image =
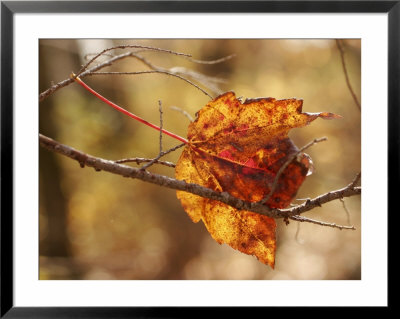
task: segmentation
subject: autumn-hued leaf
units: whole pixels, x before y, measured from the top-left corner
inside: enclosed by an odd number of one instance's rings
[[[247,100],[243,103],[230,91],[212,100],[198,112],[196,120],[188,126],[188,142],[176,166],[175,178],[191,183],[195,183],[222,192],[227,192],[236,197],[246,201],[255,202],[262,200],[270,193],[271,187],[279,169],[298,149],[288,137],[288,132],[293,128],[305,126],[318,117],[329,119],[338,117],[331,113],[302,113],[303,100],[295,99],[277,100],[273,98],[261,98]],[[178,191],[177,195],[187,213],[194,222],[202,220],[212,237],[220,244],[225,243],[244,253],[256,256],[260,261],[273,267],[275,262],[276,238],[275,234],[276,226],[275,220],[266,216],[247,211],[240,211],[218,201],[208,199],[186,192]],[[289,164],[280,177],[275,191],[266,204],[272,208],[285,208],[290,204],[309,171],[311,164],[309,157],[305,154],[301,154]]]

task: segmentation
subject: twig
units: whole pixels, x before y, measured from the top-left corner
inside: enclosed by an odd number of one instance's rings
[[[146,164],[141,167],[142,170],[144,170],[151,166],[152,165],[157,161],[164,155],[162,146],[163,128],[163,118],[162,113],[163,115],[162,108],[162,104],[160,99],[159,101],[159,107],[160,121],[159,140],[159,152],[158,156]]]
[[[197,85],[191,81],[177,74],[169,72],[170,71],[154,70],[150,70],[148,71],[125,72],[92,72],[86,75],[91,75],[89,76],[96,75],[130,75],[149,74],[153,74],[157,73],[161,74],[165,74],[176,77],[180,79],[185,81],[195,87],[206,95],[210,98],[213,99],[213,97],[208,93]]]
[[[169,69],[154,65],[145,58],[135,52],[131,56],[138,60],[151,69],[157,71],[169,72],[169,73],[183,76],[188,77],[196,81],[211,90],[215,93],[220,94],[221,92],[220,88],[214,83],[222,83],[226,81],[213,77],[207,76],[198,72],[181,67],[173,67]],[[219,63],[224,61],[224,59],[220,59]],[[214,63],[215,61],[209,61]],[[202,61],[205,62],[207,61]]]
[[[336,44],[340,53],[343,70],[344,72],[347,85],[350,92],[356,105],[361,112],[361,106],[359,101],[352,88],[349,78],[345,61],[344,54],[344,50],[341,43],[339,39],[336,39]]]
[[[350,213],[346,206],[345,202],[342,198],[338,199],[340,200],[344,209],[346,213],[347,219],[347,224],[350,224]]]
[[[86,70],[88,66],[100,56],[107,52],[111,51],[112,50],[119,49],[136,48],[154,51],[170,53],[175,55],[182,56],[190,57],[191,55],[187,54],[159,48],[146,46],[138,45],[118,45],[120,46],[116,46],[108,48],[102,51],[96,55],[90,60],[78,71],[77,76],[81,77],[81,74]]]
[[[78,77],[83,78],[105,67],[110,66],[115,62],[128,57],[134,57],[142,62],[153,70],[166,72],[173,76],[180,78],[193,85],[211,98],[211,96],[189,80],[172,72],[168,72],[168,70],[154,65],[143,57],[137,54],[139,52],[145,50],[149,50],[168,53],[184,57],[190,58],[191,55],[158,48],[149,47],[137,45],[126,45],[122,46],[118,46],[106,49],[99,53],[89,55],[94,55],[79,71],[74,77]],[[97,58],[103,55],[110,56],[107,52],[116,49],[124,49],[127,48],[140,48],[144,50],[124,53],[116,56],[93,67],[88,68]],[[69,78],[51,85],[51,87],[39,94],[39,103],[61,88],[69,85],[74,82],[74,78]],[[234,56],[232,55],[227,57],[212,61],[208,61],[192,60],[192,62],[198,63],[211,64],[220,63],[225,61]],[[207,83],[201,83],[203,84],[207,86]]]
[[[348,226],[340,225],[333,223],[329,223],[312,219],[302,216],[291,216],[290,219],[300,222],[306,222],[316,224],[321,226],[325,226],[335,228],[337,228],[341,230],[344,229],[351,230],[355,230],[357,229],[353,226]]]
[[[89,155],[73,148],[58,142],[39,133],[40,145],[48,150],[53,151],[78,161],[81,167],[87,166],[95,168],[95,170],[101,170],[126,177],[135,178],[147,182],[173,189],[184,191],[210,199],[220,201],[237,209],[250,211],[274,218],[289,218],[295,215],[298,215],[330,201],[337,199],[361,194],[361,187],[347,187],[321,195],[314,199],[307,201],[303,204],[289,209],[270,209],[269,207],[258,202],[247,202],[233,196],[226,192],[218,192],[208,188],[195,184],[156,174],[143,170]]]
[[[183,67],[173,67],[169,69],[169,71],[175,74],[176,74],[190,78],[192,81],[196,81],[204,86],[209,90],[218,95],[222,94],[223,92],[219,86],[219,84],[224,83],[226,83],[226,80],[220,78],[212,77],[203,74]]]
[[[319,196],[313,199],[308,200],[301,204],[292,208],[280,210],[282,217],[290,217],[295,215],[299,215],[311,209],[316,207],[320,207],[324,204],[328,202],[333,200],[351,196],[354,194],[361,194],[361,187],[354,187],[353,182],[341,189],[335,191],[331,191],[325,194]]]
[[[182,147],[186,145],[187,144],[183,143],[171,148],[166,151],[161,152],[155,159],[147,160],[145,161],[153,163],[151,165],[155,163],[161,164],[166,166],[175,167],[176,165],[172,163],[163,161],[159,161],[160,158]],[[144,168],[142,167],[141,169],[144,169],[148,167],[148,166],[144,167]]]
[[[351,187],[353,187],[357,185],[361,178],[361,172],[359,172],[355,177],[351,183],[348,185]]]
[[[83,60],[89,61],[90,57],[92,57],[98,55],[98,51],[97,53],[89,53],[85,54],[83,58],[85,59]],[[102,56],[115,57],[115,55],[110,53],[103,53]]]
[[[123,163],[135,162],[137,164],[152,162],[154,161],[154,164],[158,164],[163,165],[169,167],[175,168],[176,166],[174,163],[166,161],[161,161],[153,159],[135,157],[133,158],[127,158],[113,161],[116,163],[122,164]],[[163,152],[161,156],[164,156],[186,145],[185,143],[182,143]]]
[[[167,69],[161,68],[158,66],[156,66],[150,62],[145,58],[142,56],[137,54],[137,52],[133,53],[132,53],[131,57],[136,59],[138,60],[150,68],[150,69],[155,70],[163,70],[165,71]]]
[[[234,57],[236,57],[236,54],[232,54],[225,57],[214,60],[204,61],[206,60],[200,60],[194,59],[190,57],[187,57],[188,60],[195,63],[202,64],[209,64],[209,65],[221,63],[231,59]]]
[[[159,140],[159,152],[160,154],[163,153],[162,140],[163,135],[162,131],[163,125],[163,118],[162,103],[160,99],[159,102],[159,109],[160,123]]]
[[[113,161],[116,163],[122,164],[125,163],[133,162],[139,165],[139,164],[146,163],[152,161],[153,161],[153,159],[143,158],[136,157],[134,158],[127,158]],[[160,161],[158,160],[154,162],[156,163],[155,164],[165,165],[164,166],[175,168],[176,165],[174,163],[166,161]],[[186,144],[181,144],[182,146]]]
[[[83,78],[90,74],[110,65],[117,61],[128,57],[131,56],[131,52],[129,52],[114,57],[109,60],[108,60],[93,67],[82,73],[81,72],[80,78]],[[74,83],[74,78],[69,77],[69,78],[52,85],[51,87],[39,94],[39,102],[43,101],[45,99],[58,90],[72,83]]]
[[[281,166],[276,175],[270,191],[268,195],[263,199],[259,202],[264,205],[271,197],[275,191],[280,177],[283,172],[292,161],[302,152],[313,145],[320,142],[325,141],[328,139],[325,137],[321,137],[323,138],[315,139],[304,146],[296,152],[291,155],[284,164],[284,165]]]
[[[188,142],[186,139],[176,134],[169,131],[163,129],[153,124],[134,114],[114,103],[103,96],[96,91],[94,90],[85,83],[78,77],[75,76],[75,74],[71,74],[71,78],[74,78],[74,80],[92,94],[98,98],[109,106],[130,117],[140,122],[145,125],[157,130],[157,131],[161,131],[165,134],[170,136],[182,142],[187,144]]]

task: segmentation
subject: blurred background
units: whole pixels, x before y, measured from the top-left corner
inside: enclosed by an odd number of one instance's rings
[[[348,215],[341,201],[330,202],[303,215],[310,218],[344,225],[353,224],[357,230],[342,230],[291,221],[288,226],[281,220],[277,221],[277,246],[275,270],[259,262],[255,257],[243,254],[213,240],[201,222],[194,224],[183,210],[173,190],[89,168],[81,168],[77,162],[41,148],[39,152],[40,242],[40,279],[106,279],[136,280],[141,279],[261,279],[323,280],[361,279],[361,218],[360,195],[344,199]],[[299,148],[313,139],[326,136],[328,141],[312,146],[307,152],[313,158],[315,173],[307,178],[298,193],[298,199],[312,197],[346,186],[361,169],[361,115],[348,89],[338,48],[334,39],[252,40],[161,40],[40,40],[40,93],[53,84],[68,78],[71,72],[77,72],[86,61],[84,56],[116,45],[133,44],[156,47],[191,54],[194,59],[212,60],[235,54],[233,58],[217,64],[200,64],[168,53],[145,51],[139,53],[156,66],[201,75],[209,87],[198,84],[214,97],[225,91],[234,91],[238,97],[303,98],[303,112],[331,112],[342,115],[344,119],[329,121],[317,120],[307,127],[290,131],[290,136]],[[56,92],[39,104],[40,133],[89,154],[111,160],[133,157],[154,158],[159,152],[159,133],[114,110],[74,83]],[[83,80],[106,98],[159,126],[158,100],[163,104],[163,127],[185,138],[189,119],[171,107],[177,107],[193,115],[211,99],[204,93],[178,78],[162,74],[102,75],[88,77]],[[349,79],[356,95],[360,99],[361,40],[342,40]],[[137,59],[129,58],[118,62],[102,71],[144,71],[150,68]],[[149,171],[173,177],[175,169],[153,164]],[[180,143],[165,135],[162,142],[165,150]],[[176,163],[182,148],[162,159]],[[110,53],[119,54],[128,50],[117,50]]]

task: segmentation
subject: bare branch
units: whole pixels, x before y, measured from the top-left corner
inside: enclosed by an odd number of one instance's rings
[[[118,164],[133,162],[137,164],[145,163],[153,161],[153,159],[143,158],[136,157],[134,158],[129,158],[117,160],[113,161],[116,163],[120,163]],[[166,161],[161,161],[157,160],[153,163],[163,165],[169,167],[175,168],[176,165],[174,163]],[[185,145],[186,144],[181,144],[181,146]]]
[[[94,55],[80,70],[75,76],[78,77],[83,78],[94,73],[99,70],[111,65],[117,61],[121,60],[128,57],[133,57],[139,60],[149,67],[154,71],[161,71],[153,73],[168,73],[169,75],[178,77],[199,89],[205,94],[212,98],[209,94],[187,79],[166,69],[153,65],[143,57],[137,54],[139,51],[148,50],[168,53],[184,57],[190,58],[191,55],[158,48],[135,45],[125,45],[108,48],[99,53],[89,55]],[[69,85],[74,82],[74,77],[70,78],[51,85],[51,87],[39,94],[39,103],[61,88]],[[113,57],[93,67],[88,68],[97,58],[103,55],[110,56],[107,52],[116,49],[125,49],[127,48],[135,48],[144,49],[136,51],[124,53]],[[200,63],[211,64],[223,62],[234,56],[232,55],[227,57],[212,61],[206,61],[194,60],[191,62]],[[207,86],[207,83],[202,83],[206,86]],[[202,79],[198,79],[200,83]]]
[[[173,147],[166,151],[160,151],[159,155],[155,158],[151,160],[147,160],[145,161],[150,163],[149,164],[144,166],[141,168],[142,170],[147,168],[155,163],[161,164],[166,166],[175,167],[176,165],[172,163],[168,162],[159,161],[160,158],[186,145],[187,144],[183,143]]]
[[[310,200],[312,199],[308,197],[306,198],[300,198],[294,199],[297,201],[305,201]]]
[[[185,81],[191,85],[195,87],[206,95],[210,98],[213,99],[213,97],[208,93],[197,85],[191,81],[182,76],[179,75],[168,71],[156,70],[150,70],[148,71],[125,72],[92,72],[86,75],[91,75],[89,76],[96,75],[130,75],[149,74],[153,74],[158,73],[173,76]]]
[[[361,172],[357,174],[354,179],[349,185],[351,187],[353,187],[357,185],[361,178]]]
[[[140,168],[143,170],[144,170],[151,166],[152,165],[161,158],[164,154],[162,145],[163,129],[163,120],[162,113],[163,115],[162,106],[161,100],[159,100],[159,105],[160,121],[159,140],[159,152],[158,156]]]
[[[357,97],[354,92],[350,82],[346,65],[344,55],[344,50],[341,43],[339,39],[336,39],[336,44],[340,53],[342,65],[344,73],[346,80],[347,85],[350,92],[356,105],[361,112],[361,107],[360,102],[359,102]]]
[[[316,224],[321,226],[325,226],[335,228],[337,228],[341,230],[344,229],[351,230],[355,230],[357,229],[353,226],[348,226],[338,225],[334,223],[329,223],[316,220],[312,219],[302,216],[291,216],[290,219],[300,222],[306,222]]]
[[[119,163],[121,164],[123,163],[134,162],[137,164],[143,163],[147,163],[151,162],[153,164],[160,164],[166,166],[175,168],[173,167],[177,166],[174,163],[165,161],[159,161],[159,158],[168,154],[186,145],[187,144],[183,143],[164,151],[161,151],[158,157],[154,159],[142,158],[134,157],[136,158],[128,158],[114,161],[115,163]],[[144,169],[143,167],[140,169]]]
[[[223,93],[223,91],[219,86],[219,84],[228,82],[224,79],[218,78],[205,75],[201,73],[187,68],[181,67],[173,67],[168,70],[168,71],[172,73],[187,77],[194,81],[196,81],[201,84],[209,90],[210,90],[216,94],[219,95]]]
[[[232,196],[226,192],[217,192],[211,189],[195,184],[148,172],[148,171],[116,163],[116,162],[107,160],[89,155],[58,142],[39,133],[40,146],[78,161],[81,167],[87,166],[92,167],[97,171],[102,170],[126,177],[135,178],[147,182],[174,189],[189,192],[207,198],[220,201],[237,209],[250,211],[274,218],[289,218],[298,215],[330,201],[337,199],[361,194],[361,187],[350,187],[351,184],[344,188],[326,193],[295,207],[287,209],[272,209],[258,202],[247,202]]]
[[[97,71],[103,68],[111,65],[115,62],[128,57],[131,56],[131,52],[129,52],[114,57],[108,60],[93,67],[82,73],[81,72],[80,78],[83,78],[87,76],[87,75]],[[45,99],[59,89],[64,87],[74,82],[75,78],[71,77],[69,77],[69,78],[59,82],[58,83],[51,86],[51,87],[39,94],[39,102],[43,101]]]
[[[231,59],[237,56],[235,55],[237,54],[232,54],[225,57],[219,59],[213,60],[200,60],[194,59],[190,57],[187,57],[188,60],[195,63],[202,64],[209,64],[209,65],[221,63]]]
[[[225,80],[213,77],[207,76],[201,73],[190,70],[183,67],[173,67],[169,69],[164,68],[153,64],[141,55],[132,52],[132,57],[138,60],[148,67],[152,70],[166,72],[177,75],[187,78],[188,77],[196,81],[212,91],[217,94],[221,94],[221,90],[216,83],[225,83]],[[222,58],[218,63],[225,61]],[[210,61],[213,62],[218,62],[214,61]],[[202,61],[205,62],[207,61]]]
[[[83,58],[85,59],[83,60],[90,61],[88,60],[92,58],[89,58],[97,55],[98,55],[98,51],[97,53],[89,53],[85,54]],[[115,57],[115,55],[111,53],[103,53],[102,56]]]
[[[163,118],[162,103],[160,99],[159,101],[159,105],[160,123],[159,140],[159,152],[160,154],[163,153],[162,139],[163,135],[162,131],[163,125]]]
[[[300,205],[293,207],[289,209],[284,209],[280,210],[280,214],[284,217],[290,217],[295,215],[299,215],[303,213],[316,207],[320,207],[324,204],[331,201],[342,198],[361,194],[361,187],[351,187],[349,185],[344,188],[326,193],[315,198],[307,201]]]
[[[116,46],[108,48],[104,50],[96,55],[90,60],[78,71],[77,76],[81,77],[81,75],[88,67],[88,66],[100,56],[107,52],[117,49],[121,49],[136,48],[154,51],[170,53],[175,55],[182,56],[190,57],[192,55],[177,52],[169,50],[153,47],[138,45],[118,45],[120,46]]]
[[[345,209],[347,220],[347,224],[350,224],[350,213],[346,206],[344,199],[340,198],[340,200],[342,204],[344,211]]]

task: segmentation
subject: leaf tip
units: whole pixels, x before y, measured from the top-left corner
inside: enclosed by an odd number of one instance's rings
[[[339,119],[344,118],[340,115],[328,112],[322,112],[319,114],[319,118],[320,116],[321,118],[330,120],[331,119]]]

